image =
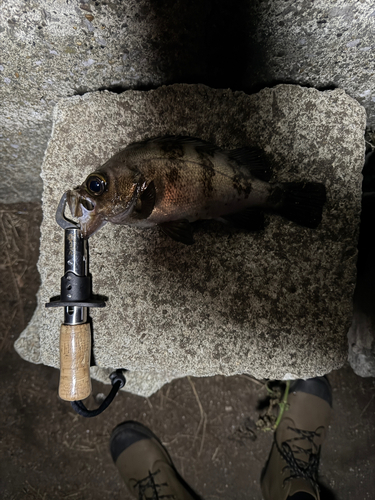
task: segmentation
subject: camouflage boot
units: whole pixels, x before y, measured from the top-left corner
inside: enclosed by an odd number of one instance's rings
[[[112,458],[131,494],[138,500],[157,500],[161,499],[186,500],[195,500],[199,498],[178,474],[167,452],[154,434],[148,428],[137,422],[129,421],[121,424],[113,430],[110,442],[110,449]]]
[[[319,490],[317,480],[321,446],[324,440],[331,417],[332,408],[332,392],[328,381],[324,376],[311,379],[294,381],[291,385],[288,400],[289,407],[285,412],[274,435],[274,441],[268,461],[262,473],[261,486],[264,500],[283,500],[292,499],[320,500]]]

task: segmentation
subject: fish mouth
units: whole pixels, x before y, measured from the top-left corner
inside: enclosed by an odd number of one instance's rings
[[[72,190],[67,192],[67,202],[73,217],[78,219],[82,235],[84,239],[87,239],[104,226],[107,222],[101,214],[96,213],[96,206],[94,202],[86,197],[81,195],[78,191]]]
[[[83,217],[88,214],[93,212],[95,208],[95,203],[89,199],[83,196],[81,196],[79,192],[75,189],[68,191],[67,196],[67,202],[71,212],[72,216],[79,219]]]

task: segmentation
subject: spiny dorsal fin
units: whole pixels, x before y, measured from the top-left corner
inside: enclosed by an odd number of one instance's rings
[[[248,147],[244,147],[233,150],[222,151],[228,158],[233,160],[241,166],[246,168],[252,175],[260,180],[268,182],[272,176],[272,170],[265,160],[263,152],[259,149]]]
[[[143,147],[147,144],[151,144],[155,143],[160,144],[189,144],[202,149],[202,150],[215,151],[223,151],[220,147],[214,144],[199,138],[187,136],[179,135],[173,136],[173,135],[158,137],[148,139],[130,144],[126,147],[128,148],[132,147],[133,148]]]

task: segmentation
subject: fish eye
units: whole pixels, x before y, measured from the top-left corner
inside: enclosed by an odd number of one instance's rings
[[[106,182],[104,178],[98,175],[91,175],[87,178],[86,182],[86,186],[88,191],[92,194],[98,196],[96,195],[101,195],[104,191],[106,187]]]

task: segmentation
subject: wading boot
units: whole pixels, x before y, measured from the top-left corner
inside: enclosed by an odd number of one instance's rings
[[[331,417],[332,407],[332,392],[328,381],[324,376],[311,379],[294,381],[291,385],[288,400],[288,408],[285,412],[274,434],[274,441],[269,458],[262,473],[261,486],[264,500],[320,500],[317,478],[321,446],[324,440]]]
[[[161,499],[180,500],[198,500],[199,498],[178,474],[169,455],[158,439],[148,428],[137,422],[129,421],[121,424],[114,429],[111,436],[110,447],[112,458],[131,494],[138,500],[157,500]]]

